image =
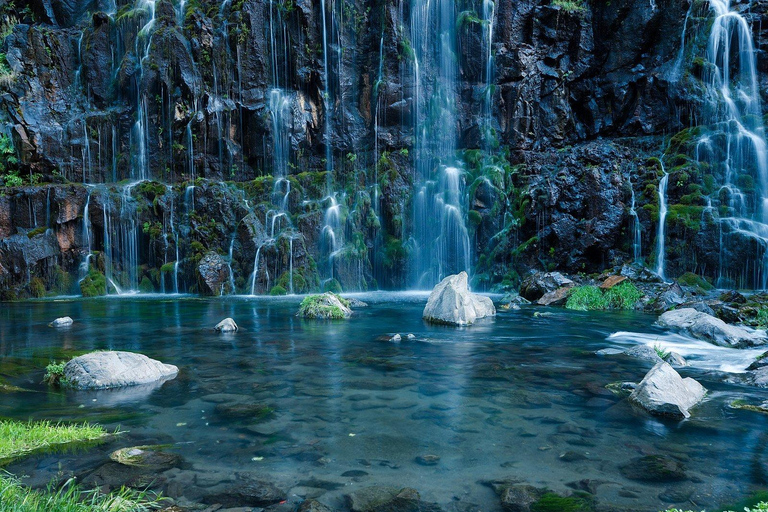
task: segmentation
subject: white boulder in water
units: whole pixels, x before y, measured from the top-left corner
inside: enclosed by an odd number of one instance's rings
[[[767,340],[765,331],[753,330],[728,324],[718,318],[708,314],[700,312],[692,308],[683,308],[681,309],[668,311],[661,315],[658,321],[659,325],[679,331],[720,346],[738,348],[765,344]]]
[[[707,390],[698,382],[691,378],[682,378],[667,362],[658,362],[646,375],[629,397],[630,402],[639,406],[654,415],[682,419],[690,417],[689,410],[703,399]]]
[[[213,329],[219,332],[235,332],[239,329],[235,321],[231,318],[226,318],[217,324]]]
[[[423,313],[423,318],[429,322],[463,326],[474,324],[476,319],[496,315],[496,310],[490,298],[471,293],[468,287],[468,276],[465,271],[458,274],[446,277],[434,288],[430,295]]]
[[[54,321],[49,324],[49,326],[54,327],[64,327],[69,326],[73,324],[73,320],[71,317],[65,316],[67,317],[63,317],[55,319]]]
[[[119,351],[104,351],[91,353],[71,359],[64,367],[64,378],[68,386],[78,389],[105,389],[146,384],[175,377],[179,371],[176,366],[165,364],[141,354]]]

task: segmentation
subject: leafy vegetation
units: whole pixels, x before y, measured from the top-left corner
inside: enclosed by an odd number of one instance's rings
[[[19,186],[23,184],[23,180],[19,175],[19,171],[17,167],[18,162],[11,138],[8,135],[0,134],[0,181],[6,186]],[[2,77],[2,61],[0,58],[0,77]]]
[[[66,386],[66,380],[64,376],[64,368],[67,362],[63,361],[57,362],[53,361],[46,366],[46,372],[43,381],[50,386],[55,387]]]
[[[633,309],[638,302],[643,297],[643,293],[630,281],[625,281],[611,288],[604,294],[610,308],[616,309],[627,310]]]

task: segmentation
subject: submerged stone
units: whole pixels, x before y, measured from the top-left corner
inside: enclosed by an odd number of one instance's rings
[[[74,358],[67,363],[64,368],[64,379],[70,387],[78,389],[105,389],[146,384],[175,377],[179,371],[177,367],[154,360],[141,354],[119,351],[95,352]]]
[[[118,449],[110,454],[110,459],[125,466],[129,466],[140,467],[157,471],[163,471],[181,465],[181,456],[177,454],[161,451],[160,447],[148,446],[133,447]]]
[[[461,272],[460,274],[449,276],[444,279],[434,288],[429,297],[423,313],[423,318],[430,322],[443,324],[463,326],[472,325],[477,319],[495,315],[496,311],[491,299],[470,292],[468,286],[468,276],[466,272]]]
[[[660,482],[681,481],[687,479],[687,475],[683,466],[680,462],[663,455],[650,455],[634,459],[620,468],[621,474],[627,479],[648,482]]]

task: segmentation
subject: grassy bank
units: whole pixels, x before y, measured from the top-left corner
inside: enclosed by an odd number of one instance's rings
[[[97,491],[83,491],[70,480],[57,490],[50,489],[43,491],[36,491],[23,486],[16,477],[8,474],[0,476],[0,512],[143,512],[160,508],[159,502],[145,493],[123,488],[116,492],[105,496]]]
[[[38,422],[26,422],[8,421],[2,420],[0,424],[0,465],[16,458],[28,455],[37,451],[58,449],[73,443],[95,442],[105,438],[109,435],[101,426],[85,424],[76,425],[54,424],[46,421]]]

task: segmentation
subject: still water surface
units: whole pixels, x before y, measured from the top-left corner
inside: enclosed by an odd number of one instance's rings
[[[112,449],[141,444],[166,443],[183,458],[183,465],[156,476],[156,484],[171,496],[196,500],[238,472],[253,473],[289,490],[290,501],[317,495],[330,506],[340,506],[344,493],[373,484],[415,487],[425,500],[439,502],[446,510],[501,510],[497,496],[482,482],[510,477],[559,492],[568,491],[586,479],[602,505],[615,510],[656,511],[671,504],[712,509],[766,488],[768,477],[768,416],[727,407],[734,398],[759,403],[768,398],[767,392],[729,382],[744,367],[756,354],[714,347],[670,334],[653,325],[655,318],[637,313],[583,313],[530,307],[517,311],[500,311],[498,317],[465,329],[431,326],[420,319],[426,295],[374,293],[357,296],[371,303],[348,321],[311,321],[295,317],[300,297],[203,299],[190,297],[126,298],[0,304],[0,375],[13,384],[33,391],[0,395],[0,416],[20,419],[87,420],[128,431],[112,443],[84,452],[39,456],[8,466],[13,473],[30,475],[29,483],[41,485],[58,475],[75,473],[85,482],[103,483],[97,476]],[[680,373],[700,380],[711,392],[690,421],[661,421],[635,411],[603,387],[617,381],[640,381],[651,364],[621,356],[598,356],[593,352],[604,347],[627,347],[639,342],[681,351],[692,363]],[[85,393],[48,391],[40,383],[46,361],[82,352],[113,349],[139,352],[181,368],[178,378],[155,387]],[[637,457],[664,454],[684,463],[688,480],[652,483],[626,479],[618,469]],[[236,319],[241,331],[230,335],[215,334],[210,328],[226,316]],[[64,314],[76,320],[71,328],[55,330],[46,324]],[[427,454],[441,457],[435,466],[420,465],[414,459]],[[395,332],[404,336],[400,344],[388,340]]]

